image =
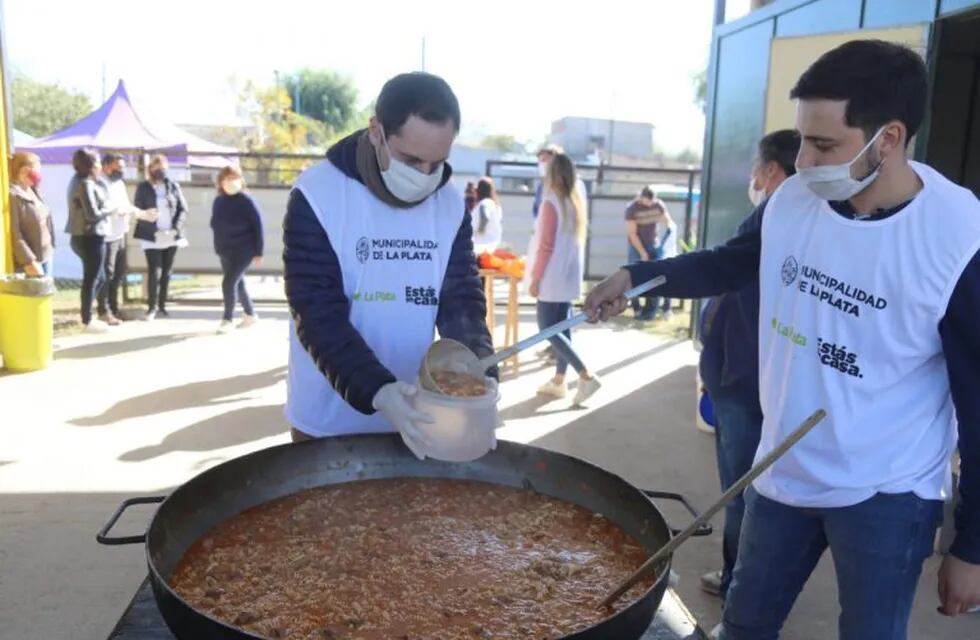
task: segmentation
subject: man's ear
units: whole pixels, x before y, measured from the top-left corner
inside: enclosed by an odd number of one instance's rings
[[[368,132],[370,141],[377,148],[382,148],[382,129],[381,124],[376,115],[372,115],[369,120]]]
[[[881,144],[881,154],[884,156],[897,151],[904,155],[908,133],[905,124],[898,120],[893,120],[886,124],[883,129],[880,136],[883,140]]]

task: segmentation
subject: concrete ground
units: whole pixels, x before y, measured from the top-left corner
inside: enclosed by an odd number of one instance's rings
[[[261,308],[263,320],[257,327],[225,336],[214,336],[218,315],[216,307],[175,305],[172,320],[128,323],[105,336],[59,337],[55,363],[46,371],[0,377],[0,639],[103,640],[146,572],[141,547],[101,547],[93,536],[123,498],[164,493],[208,467],[253,450],[288,441],[281,408],[285,395],[287,315],[283,306]],[[507,422],[501,437],[572,453],[615,471],[641,487],[684,492],[697,505],[706,505],[718,496],[712,438],[693,429],[695,353],[688,342],[669,342],[622,324],[578,330],[575,340],[586,363],[603,377],[604,387],[585,410],[570,410],[567,401],[544,403],[534,393],[551,371],[531,354],[522,360],[519,376],[508,375],[502,387],[502,413]],[[825,558],[795,607],[782,637],[791,640],[821,640],[835,637],[837,608],[832,566]],[[718,601],[698,591],[698,575],[719,565],[720,535],[689,541],[675,557],[682,598],[708,629],[719,619]],[[936,614],[935,577],[938,557],[926,565],[913,616],[910,638],[980,640],[980,617],[945,619]],[[120,533],[141,531],[152,512],[135,508],[116,528]],[[675,524],[683,524],[688,516],[669,503],[664,509]],[[522,313],[522,336],[531,335],[530,314]]]

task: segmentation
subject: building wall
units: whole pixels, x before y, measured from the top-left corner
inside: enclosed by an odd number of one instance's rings
[[[572,117],[567,117],[553,123],[550,141],[563,147],[565,151],[575,158],[581,160],[597,149],[608,152],[611,139],[613,154],[637,157],[651,156],[653,152],[653,124],[603,119]]]

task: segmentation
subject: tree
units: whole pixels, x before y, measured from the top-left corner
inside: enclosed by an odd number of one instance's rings
[[[364,126],[358,120],[359,113],[357,107],[358,92],[351,78],[333,71],[304,68],[293,74],[287,75],[284,80],[284,87],[292,101],[294,112],[321,122],[335,134],[343,134],[358,126]]]
[[[15,128],[34,136],[40,137],[49,135],[66,127],[91,112],[93,108],[88,97],[80,93],[66,89],[56,84],[48,84],[39,82],[19,74],[14,76],[11,86],[13,109],[13,124]]]
[[[692,76],[692,80],[694,87],[694,102],[701,108],[702,112],[706,112],[707,84],[707,70],[705,69]]]
[[[484,137],[480,145],[482,148],[495,149],[505,152],[511,152],[524,147],[516,140],[514,136],[502,134],[492,134]]]

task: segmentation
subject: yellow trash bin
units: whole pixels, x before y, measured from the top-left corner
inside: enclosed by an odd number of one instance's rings
[[[53,324],[52,297],[54,287],[51,278],[10,278],[0,281],[0,351],[6,369],[19,372],[38,370],[47,367],[52,357]]]

